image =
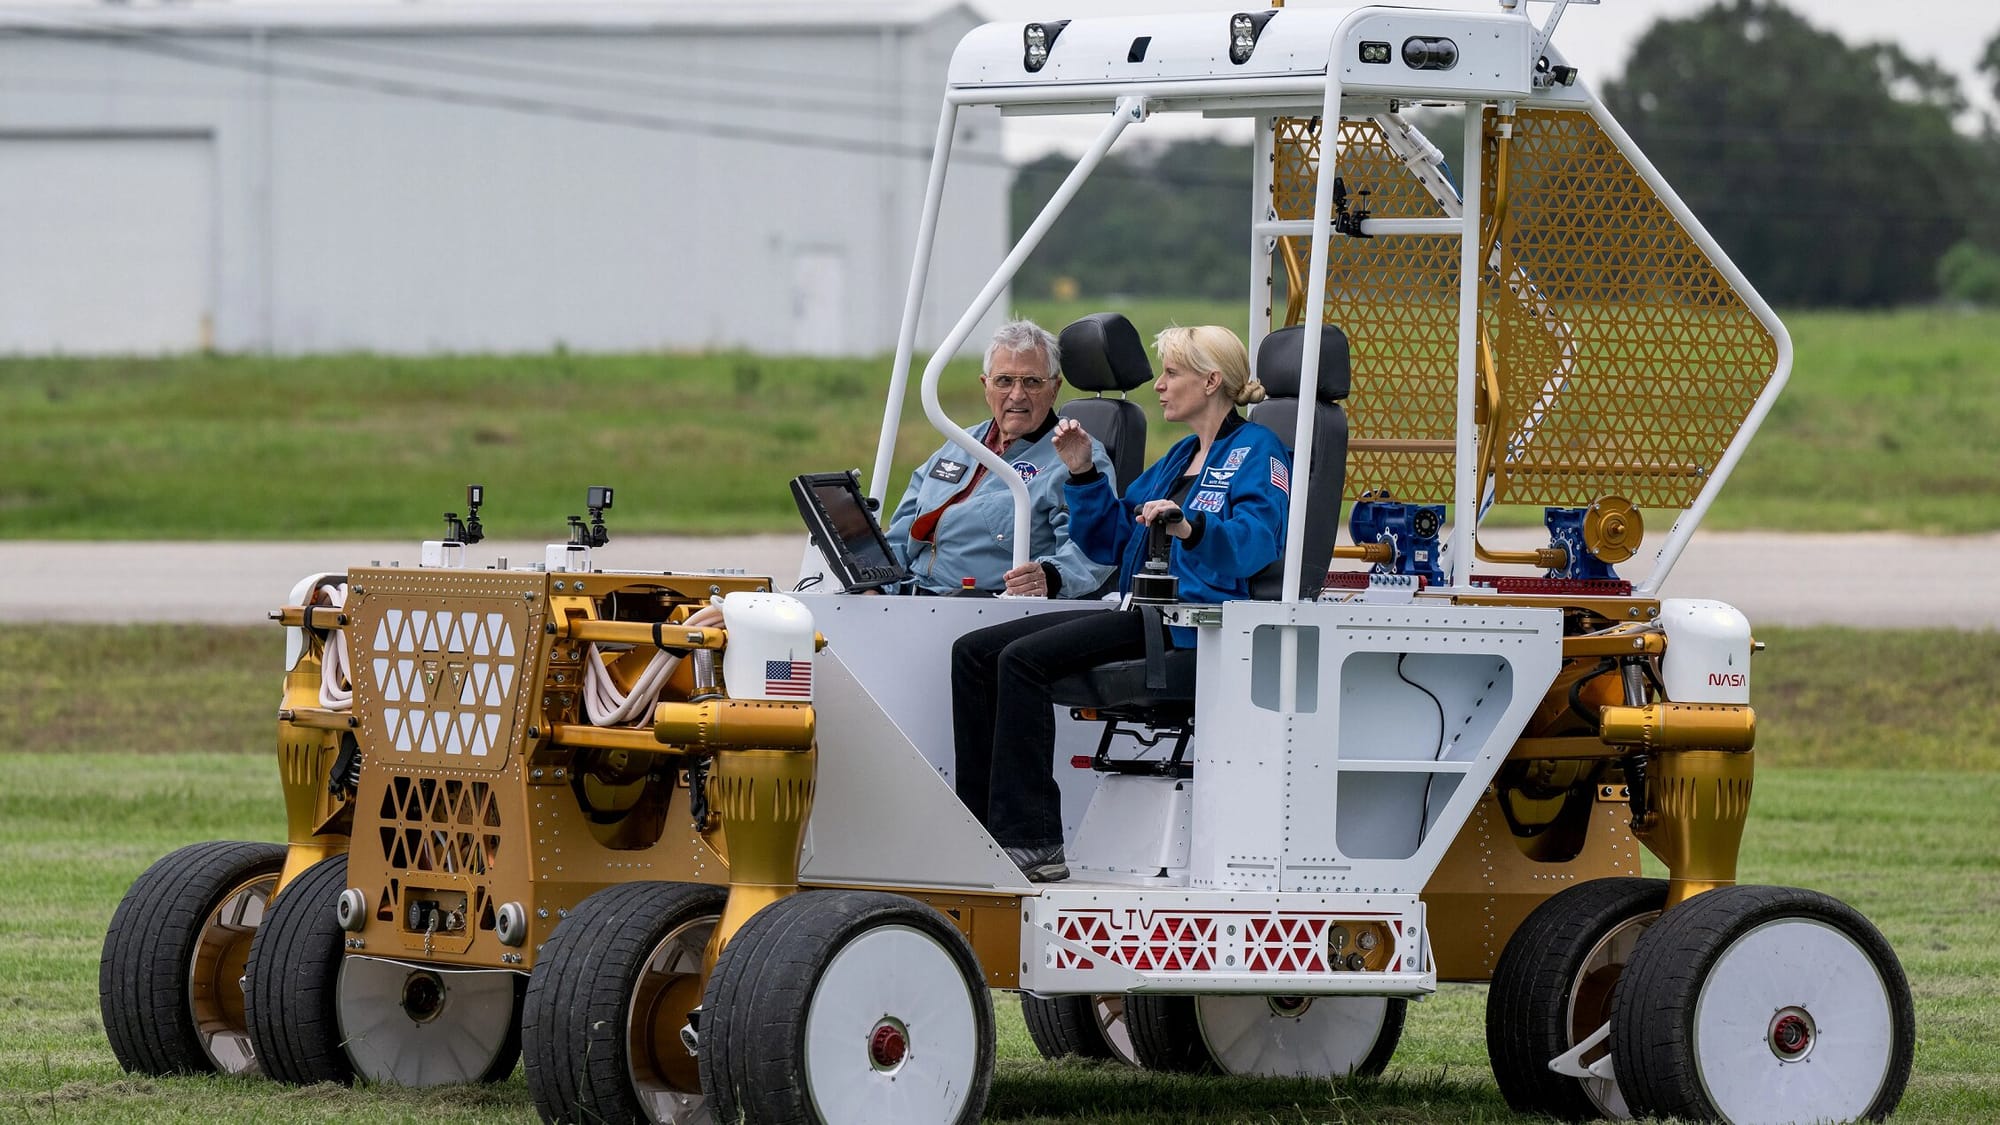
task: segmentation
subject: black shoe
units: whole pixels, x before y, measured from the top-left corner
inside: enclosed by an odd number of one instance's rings
[[[1062,845],[1058,844],[1042,847],[1008,847],[1004,849],[1008,859],[1016,865],[1030,882],[1050,882],[1066,880],[1070,875],[1066,865]]]

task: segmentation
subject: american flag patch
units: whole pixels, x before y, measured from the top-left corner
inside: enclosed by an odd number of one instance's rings
[[[1289,495],[1289,473],[1288,468],[1280,458],[1272,457],[1270,461],[1270,481],[1272,485]]]
[[[812,666],[810,661],[795,661],[771,660],[765,662],[766,676],[765,690],[767,695],[778,696],[810,697],[812,686]]]

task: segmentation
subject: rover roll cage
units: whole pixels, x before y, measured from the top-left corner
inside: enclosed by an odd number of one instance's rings
[[[1546,563],[1484,552],[1476,525],[1494,503],[1585,504],[1616,496],[1680,513],[1634,596],[1654,597],[1788,378],[1793,350],[1782,323],[1549,41],[1566,0],[1538,28],[1520,0],[1502,0],[1499,12],[1447,12],[1377,6],[1093,19],[977,28],[959,46],[950,68],[869,493],[881,500],[887,486],[957,119],[969,107],[997,107],[1004,114],[1103,114],[1104,127],[925,363],[919,393],[929,420],[1006,482],[1016,496],[1015,564],[1026,561],[1026,488],[939,406],[937,380],[1125,130],[1163,111],[1255,119],[1248,302],[1250,354],[1273,325],[1274,263],[1286,268],[1290,300],[1284,319],[1305,324],[1303,386],[1315,385],[1322,323],[1340,323],[1355,345],[1350,499],[1370,494],[1452,506],[1442,592],[1470,593],[1474,558]],[[1464,197],[1450,184],[1439,153],[1400,114],[1411,103],[1466,109]],[[1304,496],[1291,504],[1284,600],[1298,600]],[[1314,415],[1302,410],[1291,438],[1300,479],[1310,476]],[[1374,215],[1349,214],[1342,182],[1373,187]],[[1392,308],[1401,303],[1426,309],[1420,330]],[[1596,252],[1595,277],[1581,277],[1570,259]],[[1585,181],[1567,191],[1544,186],[1562,173]],[[1429,367],[1410,367],[1411,350],[1429,352]],[[1605,325],[1607,297],[1626,323]]]

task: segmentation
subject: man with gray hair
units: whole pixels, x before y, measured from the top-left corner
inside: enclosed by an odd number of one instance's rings
[[[1001,326],[986,350],[981,380],[993,419],[969,430],[1026,482],[1032,506],[1028,563],[1013,567],[1013,497],[1007,486],[954,443],[948,442],[915,470],[886,531],[913,576],[914,593],[960,593],[968,578],[979,592],[1044,597],[1082,597],[1094,593],[1115,569],[1091,561],[1068,537],[1069,516],[1063,486],[1070,473],[1051,442],[1060,383],[1060,350],[1055,336],[1031,322],[1017,319]],[[1113,472],[1102,444],[1092,440],[1091,457],[1100,474]]]

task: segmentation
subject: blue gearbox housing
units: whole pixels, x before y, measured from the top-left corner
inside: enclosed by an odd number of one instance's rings
[[[1550,546],[1563,549],[1567,555],[1567,565],[1559,569],[1550,569],[1546,576],[1550,578],[1593,580],[1614,580],[1618,577],[1612,565],[1602,559],[1586,545],[1585,521],[1591,511],[1590,507],[1547,507],[1545,511],[1544,523],[1550,534]]]
[[[1433,585],[1443,585],[1444,577],[1440,562],[1440,535],[1445,513],[1444,505],[1423,505],[1392,501],[1384,492],[1368,492],[1352,505],[1349,526],[1352,541],[1357,544],[1386,543],[1394,553],[1390,562],[1374,564],[1372,573],[1420,576]]]

